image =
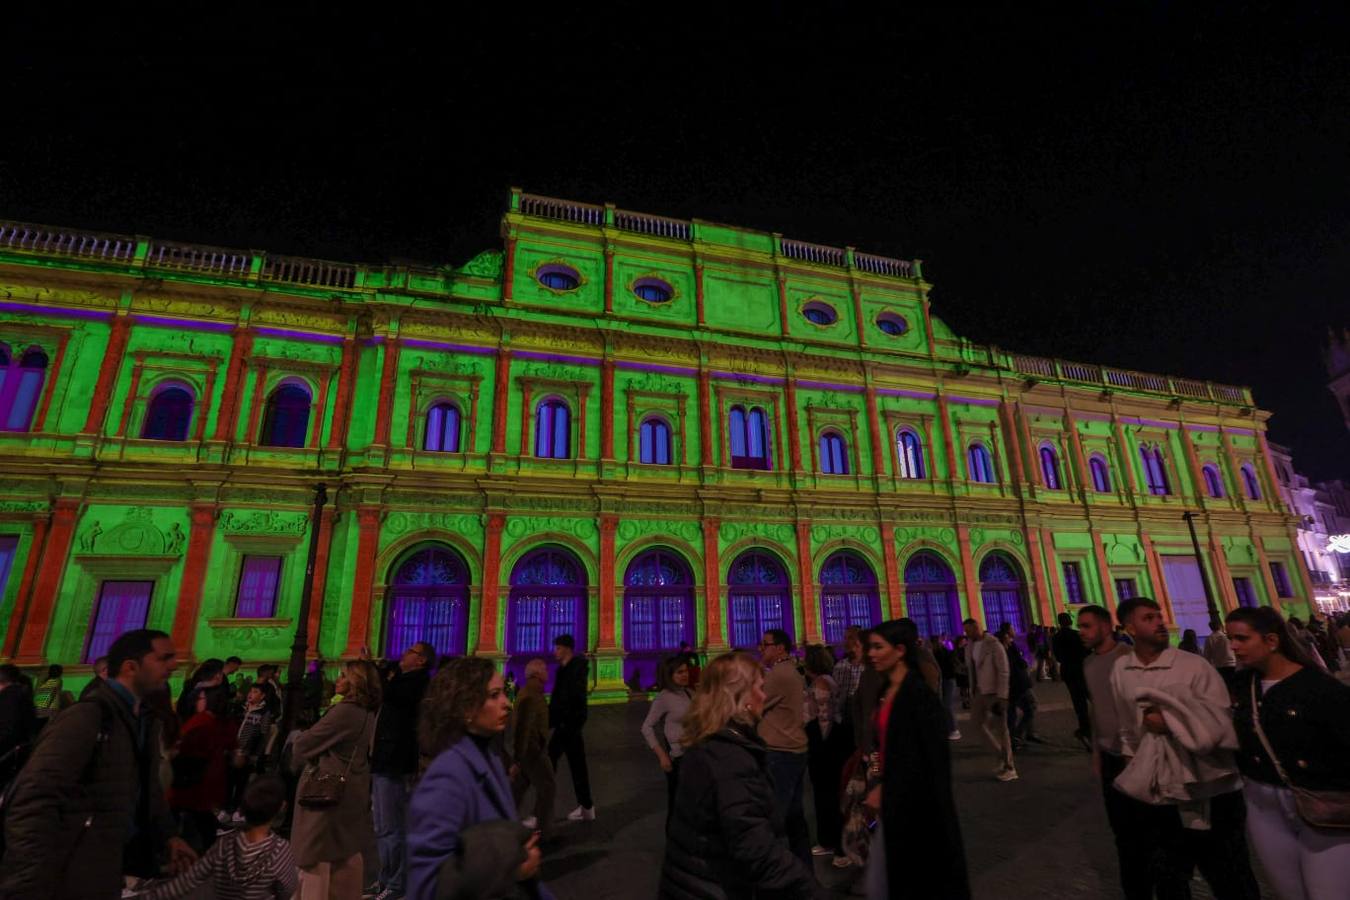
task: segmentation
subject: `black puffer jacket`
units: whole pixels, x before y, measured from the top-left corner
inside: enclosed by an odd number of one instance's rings
[[[419,755],[417,729],[419,706],[429,683],[429,674],[424,668],[408,672],[399,671],[384,687],[371,757],[371,771],[376,774],[395,776],[410,775],[417,771]]]
[[[661,900],[755,900],[766,898],[812,898],[817,887],[812,874],[788,849],[782,813],[774,811],[773,788],[766,765],[766,747],[754,733],[734,723],[685,752],[681,765],[673,813],[670,822],[659,893]]]

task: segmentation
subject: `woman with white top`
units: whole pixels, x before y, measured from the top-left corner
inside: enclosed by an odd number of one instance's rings
[[[641,727],[641,732],[648,745],[656,755],[667,782],[668,795],[667,826],[673,809],[680,762],[683,752],[682,740],[684,716],[691,702],[691,693],[689,689],[690,673],[687,657],[679,655],[665,659],[658,672],[658,685],[660,692],[650,707]]]

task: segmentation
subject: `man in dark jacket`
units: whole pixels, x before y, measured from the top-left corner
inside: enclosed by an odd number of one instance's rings
[[[103,898],[120,896],[124,874],[143,876],[159,875],[161,857],[167,855],[172,869],[183,870],[195,860],[195,854],[177,834],[158,778],[160,759],[158,724],[141,699],[162,688],[178,662],[173,645],[165,633],[142,629],[121,635],[109,649],[109,677],[89,700],[77,704],[55,717],[42,734],[25,769],[20,773],[5,821],[6,853],[0,865],[0,895],[10,900],[56,900],[60,898]]]
[[[381,900],[397,900],[404,896],[406,881],[406,818],[413,777],[417,771],[419,758],[417,724],[419,706],[429,683],[428,667],[435,656],[434,648],[427,642],[417,642],[405,651],[393,676],[384,687],[371,758],[373,816],[381,869],[374,895]]]
[[[1058,620],[1059,628],[1052,638],[1052,652],[1059,665],[1061,676],[1069,692],[1078,726],[1074,735],[1086,749],[1091,749],[1091,721],[1089,715],[1087,686],[1084,675],[1084,662],[1088,653],[1083,644],[1081,636],[1073,624],[1073,618],[1067,613],[1059,613]]]
[[[590,786],[582,732],[587,716],[587,661],[574,653],[575,643],[570,633],[556,637],[554,643],[554,655],[559,663],[549,707],[549,726],[554,729],[549,745],[549,758],[556,773],[559,757],[566,755],[578,805],[567,817],[572,821],[594,821],[595,813]]]
[[[8,664],[0,666],[0,790],[16,775],[27,757],[28,748],[36,730],[36,719],[30,682],[16,666]]]

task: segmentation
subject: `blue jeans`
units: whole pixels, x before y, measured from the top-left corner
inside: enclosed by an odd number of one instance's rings
[[[406,877],[406,822],[409,797],[409,779],[405,776],[372,774],[372,813],[380,863],[378,880],[381,886],[390,890],[394,897],[402,897],[405,891]]]
[[[803,784],[809,754],[769,750],[766,755],[767,766],[773,782],[775,805],[775,815],[784,814],[786,834],[791,852],[803,860],[809,871],[815,872],[811,853],[809,831],[804,812],[803,797]]]

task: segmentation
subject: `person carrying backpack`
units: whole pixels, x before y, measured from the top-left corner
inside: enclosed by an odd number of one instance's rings
[[[160,874],[162,860],[175,872],[193,864],[197,856],[176,833],[159,778],[159,724],[145,708],[142,698],[162,688],[177,664],[175,649],[164,632],[142,629],[122,634],[109,649],[109,678],[88,699],[55,716],[41,734],[3,807],[5,848],[0,864],[0,895],[9,900],[50,900],[119,897],[125,874],[147,877]]]

